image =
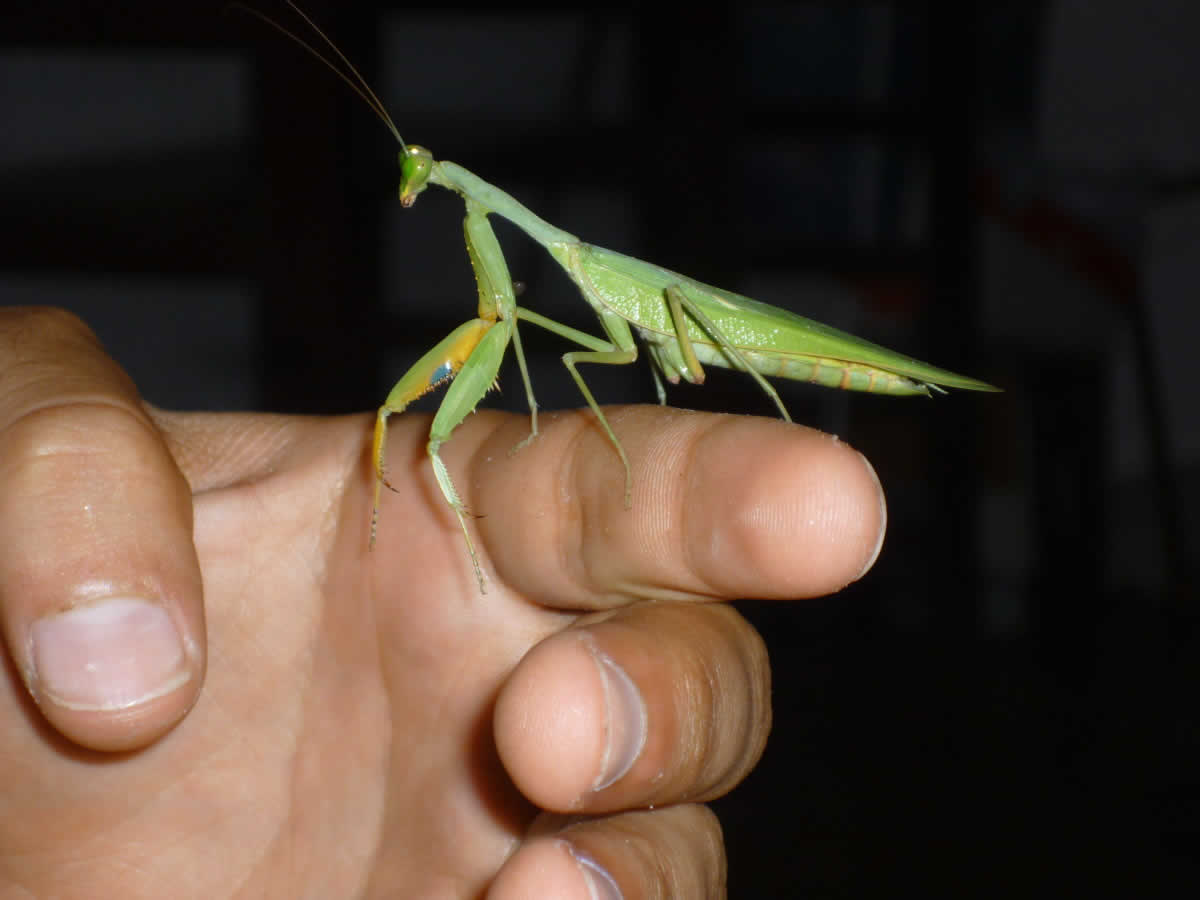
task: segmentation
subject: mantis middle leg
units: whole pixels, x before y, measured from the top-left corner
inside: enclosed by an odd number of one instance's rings
[[[518,308],[519,317],[588,348],[584,351],[572,351],[563,355],[562,361],[617,452],[624,468],[625,476],[624,504],[627,509],[631,506],[632,482],[631,467],[624,449],[599,405],[576,368],[576,363],[591,363],[613,365],[623,365],[636,362],[637,350],[627,320],[602,308],[597,308],[601,323],[610,340],[604,341],[563,325],[524,308]]]

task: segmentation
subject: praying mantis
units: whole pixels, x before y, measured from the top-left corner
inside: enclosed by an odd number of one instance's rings
[[[400,205],[409,209],[430,185],[457,193],[465,203],[464,239],[479,291],[476,316],[460,325],[413,364],[390,391],[377,413],[371,450],[375,477],[369,544],[373,548],[378,528],[382,486],[391,488],[385,467],[388,420],[423,395],[448,382],[448,388],[431,424],[427,451],[440,492],[457,517],[481,594],[486,592],[485,580],[468,525],[469,513],[439,452],[495,383],[507,347],[513,347],[530,411],[530,434],[514,451],[538,437],[538,411],[517,326],[520,321],[541,327],[583,348],[565,353],[561,359],[623,465],[625,507],[632,504],[632,472],[625,450],[578,370],[578,364],[627,365],[638,360],[637,333],[650,359],[658,400],[667,403],[663,381],[703,384],[706,364],[745,371],[773,402],[784,420],[792,420],[768,376],[811,382],[835,388],[893,395],[929,395],[947,390],[999,391],[987,383],[921,362],[799,315],[701,282],[647,262],[590,244],[540,218],[513,197],[453,162],[438,159],[426,148],[406,143],[378,96],[339,48],[292,0],[286,2],[346,68],[345,72],[311,45],[251,8],[247,10],[285,33],[332,70],[362,98],[400,145]],[[518,304],[505,257],[487,217],[501,215],[544,248],[560,266],[598,316],[604,338],[569,327]]]

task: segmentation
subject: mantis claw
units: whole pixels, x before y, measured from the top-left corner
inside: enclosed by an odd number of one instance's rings
[[[508,455],[511,457],[531,444],[538,436],[538,432],[534,431],[516,444],[508,451]]]

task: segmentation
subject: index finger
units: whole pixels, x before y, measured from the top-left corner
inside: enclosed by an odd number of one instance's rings
[[[689,412],[660,407],[630,407],[609,414],[633,466],[632,507],[624,508],[620,462],[610,444],[586,412],[556,417],[533,443],[510,458],[495,450],[519,437],[513,426],[499,431],[476,452],[469,476],[475,508],[488,513],[476,523],[500,579],[527,596],[555,606],[595,606],[636,597],[790,598],[830,594],[866,573],[878,555],[886,526],[886,507],[879,481],[866,458],[834,437],[803,427],[766,419]]]

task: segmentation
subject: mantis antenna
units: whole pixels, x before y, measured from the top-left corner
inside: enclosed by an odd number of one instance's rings
[[[406,156],[411,155],[408,148],[382,102],[359,71],[332,40],[291,0],[284,1],[324,42],[353,76],[348,75],[317,49],[293,32],[260,11],[240,2],[233,2],[228,5],[254,16],[292,40],[330,70],[361,98],[384,124],[395,138]]]

